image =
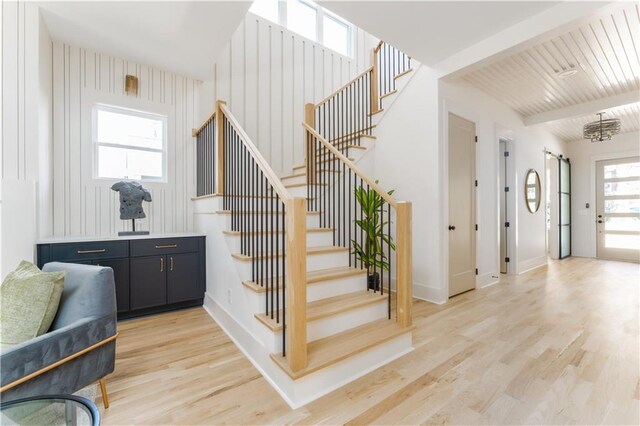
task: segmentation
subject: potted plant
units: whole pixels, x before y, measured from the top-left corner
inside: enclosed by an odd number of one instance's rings
[[[366,267],[368,275],[368,288],[375,291],[380,290],[380,275],[376,270],[388,270],[390,266],[388,257],[384,254],[383,243],[387,244],[391,249],[395,251],[395,245],[390,235],[387,234],[383,231],[389,222],[383,220],[381,213],[388,212],[383,207],[385,202],[381,195],[377,193],[374,189],[367,189],[358,186],[355,190],[355,197],[362,210],[362,219],[355,220],[356,225],[363,230],[364,240],[361,245],[356,240],[352,240],[353,253],[362,263]],[[391,195],[395,192],[393,189],[386,194]]]

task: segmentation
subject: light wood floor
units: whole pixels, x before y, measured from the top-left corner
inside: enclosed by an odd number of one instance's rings
[[[127,321],[119,324],[116,372],[107,379],[111,408],[103,412],[103,424],[345,424],[519,424],[523,423],[542,424],[639,424],[640,389],[639,372],[639,310],[640,266],[633,264],[574,258],[558,262],[518,277],[508,277],[491,287],[466,293],[441,306],[416,300],[414,307],[414,352],[302,408],[292,411],[214,322],[201,308]]]

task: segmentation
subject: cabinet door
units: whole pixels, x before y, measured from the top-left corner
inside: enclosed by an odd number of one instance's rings
[[[168,255],[167,289],[168,303],[174,303],[199,299],[203,297],[199,279],[199,262],[197,253],[188,253],[182,254]]]
[[[149,257],[130,258],[130,287],[131,291],[130,302],[130,309],[134,310],[165,305],[167,301],[166,282],[166,278],[167,260],[165,256],[153,256]]]
[[[119,259],[117,260],[104,260],[94,261],[95,266],[96,265],[107,267],[111,267],[114,272],[115,288],[116,294],[117,312],[120,313],[129,311],[129,296],[130,292],[129,283],[129,259]]]

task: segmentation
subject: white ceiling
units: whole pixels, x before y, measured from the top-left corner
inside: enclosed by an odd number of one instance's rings
[[[582,139],[583,126],[588,122],[597,121],[599,117],[594,114],[586,114],[561,120],[559,120],[543,124],[546,129],[561,139],[567,141],[573,141]],[[612,118],[616,117],[621,119],[621,133],[636,131],[640,130],[640,104],[621,106],[603,110],[606,113],[604,118]],[[640,139],[638,143],[640,147]]]
[[[353,23],[359,27],[401,49],[425,65],[432,65],[476,43],[551,7],[559,3],[548,1],[403,1],[326,1],[318,1],[323,6]]]
[[[567,28],[566,32],[463,75],[463,79],[505,103],[525,117],[525,122],[541,123],[564,140],[581,139],[583,123],[594,120],[596,112],[612,108],[623,120],[623,131],[639,131],[639,124],[637,103],[640,99],[640,10],[637,1],[617,4],[589,20],[572,28]],[[557,72],[575,68],[579,73],[564,79],[558,77]]]
[[[213,63],[243,19],[252,2],[248,1],[76,1],[47,2],[38,2],[52,39],[118,56],[204,80],[212,79]]]

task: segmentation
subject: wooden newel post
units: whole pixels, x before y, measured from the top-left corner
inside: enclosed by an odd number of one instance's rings
[[[306,172],[306,181],[309,183],[315,183],[317,155],[315,138],[305,129],[305,135],[304,139],[305,147],[305,159],[307,167]],[[311,103],[307,103],[305,106],[305,124],[314,129],[315,129],[315,105]]]
[[[286,291],[286,354],[291,371],[299,371],[307,366],[307,315],[306,274],[307,270],[306,253],[306,198],[297,197],[287,203],[286,218],[287,268]]]
[[[397,269],[396,273],[397,317],[400,326],[407,327],[412,324],[412,204],[409,202],[398,202],[396,210],[397,215],[396,220],[397,227],[396,244],[396,265]]]
[[[373,50],[372,59],[372,69],[370,87],[371,87],[370,102],[370,109],[372,114],[379,111],[379,60],[378,62],[379,54],[379,50],[381,43],[379,43],[377,47]]]
[[[216,163],[217,175],[217,182],[216,193],[221,195],[224,194],[224,166],[225,168],[224,159],[224,142],[223,113],[221,107],[222,104],[226,105],[226,101],[218,100],[216,103],[216,115],[215,113],[216,124],[217,164]]]

